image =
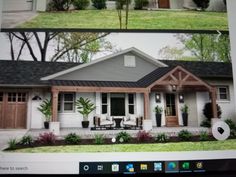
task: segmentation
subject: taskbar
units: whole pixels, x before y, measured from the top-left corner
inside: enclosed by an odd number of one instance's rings
[[[219,172],[219,173],[224,172],[236,172],[235,163],[236,165],[236,159],[221,159],[217,160],[197,160],[175,161],[125,161],[119,162],[121,161],[115,162],[79,162],[79,170],[80,174],[137,174],[144,174],[148,173],[152,174],[156,173],[157,174],[206,174],[214,172],[214,173]]]

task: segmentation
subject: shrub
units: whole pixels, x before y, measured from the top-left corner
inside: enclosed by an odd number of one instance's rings
[[[55,135],[51,132],[49,133],[45,132],[45,133],[39,135],[38,139],[36,140],[40,143],[46,145],[54,144],[56,140],[56,139]]]
[[[79,143],[81,139],[79,135],[76,135],[75,133],[71,133],[66,136],[65,137],[65,142],[69,144],[78,144]]]
[[[155,139],[156,142],[163,142],[161,143],[166,142],[167,142],[169,138],[168,137],[165,133],[160,133],[159,135],[158,133]]]
[[[49,3],[48,8],[49,11],[55,11],[53,10],[58,11],[65,11],[69,10],[70,6],[73,2],[73,0],[53,0]]]
[[[31,135],[27,135],[29,136],[23,136],[21,140],[20,139],[20,144],[25,145],[31,145],[33,143],[33,139]]]
[[[124,7],[125,4],[126,6],[126,0],[116,0],[116,9],[123,9]],[[128,0],[129,5],[131,2],[131,0]]]
[[[192,136],[192,133],[187,130],[181,130],[178,134],[178,138],[182,141],[187,141],[191,140]]]
[[[204,9],[208,8],[209,4],[209,0],[193,0],[194,2],[197,6],[198,7],[202,9]]]
[[[144,9],[142,8],[146,6],[150,3],[149,2],[148,0],[135,0],[135,4],[134,9],[140,10]]]
[[[119,142],[125,142],[125,143],[130,141],[131,139],[131,135],[124,131],[120,132],[119,132],[116,137],[116,140]]]
[[[213,117],[212,107],[212,103],[206,103],[203,110],[203,113],[208,120],[210,121]],[[220,106],[217,104],[217,114],[218,118],[220,118],[222,113]]]
[[[90,2],[89,0],[74,0],[73,3],[73,4],[75,8],[76,9],[80,10],[84,10],[89,6]]]
[[[230,137],[233,137],[231,138],[236,137],[236,126],[234,122],[230,119],[226,119],[225,122],[226,123],[227,123],[230,129]]]
[[[9,145],[8,149],[13,150],[15,150],[16,149],[17,141],[16,139],[10,139],[8,142],[8,147]]]
[[[106,9],[106,1],[108,0],[92,0],[93,6],[97,9]]]
[[[209,136],[207,132],[206,131],[200,132],[199,138],[200,140],[201,141],[205,141],[209,140]]]
[[[211,122],[208,120],[203,120],[200,125],[201,127],[205,127],[210,128],[211,126]]]
[[[95,137],[94,143],[97,144],[103,144],[104,142],[104,135],[98,134],[96,134]]]
[[[152,137],[150,133],[145,131],[139,131],[137,134],[137,140],[140,142],[144,142],[152,139]]]

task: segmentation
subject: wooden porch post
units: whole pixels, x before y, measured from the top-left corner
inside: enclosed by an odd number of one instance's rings
[[[211,98],[212,106],[213,118],[218,118],[217,110],[216,97],[216,90],[217,89],[213,88],[211,90]]]
[[[149,115],[150,105],[149,92],[144,92],[144,119],[147,120],[145,119],[150,119]]]
[[[59,91],[55,90],[52,90],[52,122],[57,122],[58,120],[58,97]]]

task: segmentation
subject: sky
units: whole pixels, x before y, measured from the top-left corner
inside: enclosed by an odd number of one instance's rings
[[[155,58],[160,58],[159,54],[159,50],[166,46],[177,47],[182,47],[182,45],[179,41],[178,42],[174,36],[176,34],[170,33],[110,33],[106,38],[117,49],[119,50],[126,49],[131,47],[135,47],[144,52],[150,55]],[[9,42],[5,34],[4,33],[0,33],[0,59],[10,59],[10,47]],[[28,50],[24,50],[22,54],[21,60],[32,60],[31,56],[29,55]],[[49,48],[48,55],[49,56],[51,56],[54,52],[54,44],[51,43]],[[95,55],[93,59],[99,58],[108,54],[103,52],[104,53],[99,53]],[[36,44],[35,47],[37,47]]]

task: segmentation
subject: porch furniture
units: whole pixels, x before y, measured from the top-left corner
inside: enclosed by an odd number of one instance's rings
[[[130,128],[138,129],[142,129],[143,119],[143,117],[134,115],[130,115],[126,117],[124,117],[123,124],[125,129]]]
[[[118,117],[120,118],[116,117],[113,117],[113,119],[115,122],[115,128],[120,129],[121,127],[121,123],[123,119],[123,117]]]
[[[93,121],[95,130],[96,129],[98,128],[103,129],[103,128],[107,129],[110,128],[108,129],[112,129],[112,128],[114,125],[113,119],[109,116],[106,116],[102,115],[100,116],[94,116]]]

